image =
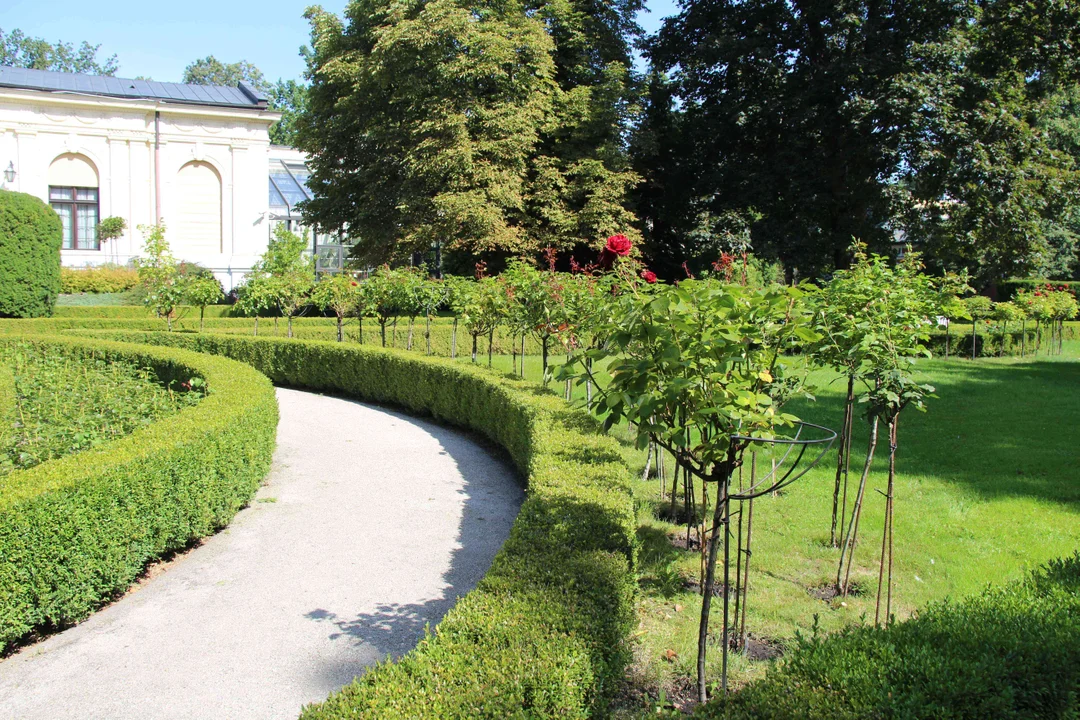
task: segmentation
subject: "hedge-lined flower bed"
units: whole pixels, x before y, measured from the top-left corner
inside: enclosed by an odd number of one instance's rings
[[[13,472],[0,480],[0,651],[35,629],[59,628],[84,618],[105,601],[126,589],[150,560],[218,530],[251,498],[269,468],[275,442],[277,407],[273,387],[265,377],[240,363],[177,349],[145,347],[93,339],[24,337],[0,339],[37,344],[53,355],[121,360],[152,369],[163,383],[203,377],[209,394],[196,405],[96,448]]]
[[[936,602],[912,619],[883,628],[857,627],[829,636],[801,639],[793,652],[764,678],[723,699],[703,707],[694,716],[706,720],[854,720],[864,718],[907,718],[914,720],[952,718],[1075,718],[1080,712],[1080,554],[1048,564],[1023,581],[988,590],[981,595],[956,602]]]
[[[527,480],[528,495],[508,539],[477,589],[462,598],[428,637],[398,662],[378,665],[324,703],[305,709],[303,720],[350,718],[480,718],[541,717],[581,718],[601,714],[621,681],[630,656],[629,637],[635,623],[633,566],[635,526],[628,471],[615,440],[602,434],[593,419],[538,388],[465,364],[354,344],[191,334],[126,332],[115,335],[131,341],[178,346],[226,356],[252,364],[279,384],[340,393],[370,401],[392,404],[479,432],[505,448]]]

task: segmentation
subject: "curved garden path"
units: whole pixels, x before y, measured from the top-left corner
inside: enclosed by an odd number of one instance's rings
[[[78,625],[0,662],[0,718],[106,720],[176,718],[187,720],[296,718],[303,704],[321,700],[375,662],[414,647],[428,622],[434,625],[460,595],[475,587],[504,541],[523,498],[514,470],[460,433],[385,410],[341,399],[279,388],[281,416],[273,471],[253,502],[228,527],[117,602]]]

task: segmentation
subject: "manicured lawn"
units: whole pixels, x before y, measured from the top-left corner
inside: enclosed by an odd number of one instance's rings
[[[920,363],[923,376],[938,389],[926,413],[906,410],[900,421],[896,501],[894,609],[904,617],[934,599],[965,596],[1018,577],[1049,559],[1070,554],[1080,546],[1080,448],[1075,439],[1080,416],[1080,342],[1071,341],[1062,357],[989,360],[933,360]],[[884,500],[875,490],[885,488],[887,448],[883,433],[867,492],[852,579],[868,592],[856,597],[824,601],[811,596],[808,589],[834,581],[839,551],[828,546],[835,458],[832,450],[819,467],[778,496],[757,500],[754,510],[754,540],[747,623],[751,633],[782,641],[817,625],[824,631],[873,619]],[[667,537],[677,526],[658,519],[658,480],[637,482],[641,548],[642,593],[636,682],[646,688],[686,686],[693,675],[700,597],[682,583],[699,572],[699,554],[674,548]],[[790,406],[802,418],[836,428],[842,417],[843,382],[828,370],[814,372],[817,400]],[[857,417],[852,463],[851,499],[864,458],[867,424]],[[732,671],[736,684],[763,673],[766,664],[735,656]],[[540,360],[531,356],[526,359],[526,376],[540,379]],[[719,675],[720,643],[709,654],[714,675]],[[627,453],[642,470],[645,454],[626,446]],[[496,356],[495,366],[509,371],[511,357]],[[560,382],[550,386],[561,393]]]

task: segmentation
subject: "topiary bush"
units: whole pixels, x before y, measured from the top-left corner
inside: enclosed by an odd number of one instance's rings
[[[357,344],[183,333],[146,333],[111,331],[108,335],[132,341],[175,346],[226,356],[249,363],[280,384],[336,393],[397,406],[479,432],[506,449],[526,480],[529,492],[508,538],[479,587],[461,599],[419,646],[398,661],[377,665],[324,703],[305,708],[303,720],[439,718],[580,718],[602,716],[614,692],[620,687],[630,655],[629,637],[635,626],[635,522],[628,470],[616,441],[602,433],[596,420],[541,388],[468,364]]]
[[[34,318],[51,315],[60,287],[60,250],[62,242],[62,226],[58,214],[40,199],[27,194],[0,190],[0,317]]]
[[[222,528],[255,492],[269,468],[275,441],[277,406],[272,384],[255,370],[233,361],[174,349],[127,345],[99,340],[25,337],[0,340],[36,344],[52,355],[122,360],[150,369],[164,382],[202,377],[209,393],[197,405],[92,449],[69,455],[0,477],[0,652],[36,628],[59,628],[77,621],[129,586],[149,560]]]
[[[855,627],[831,636],[800,638],[793,653],[765,677],[728,697],[702,707],[694,717],[709,720],[828,720],[866,718],[903,718],[913,720],[936,720],[941,718],[1000,719],[1080,717],[1080,553],[1066,559],[1052,562],[1023,580],[959,602],[937,602],[909,620],[885,628]]]

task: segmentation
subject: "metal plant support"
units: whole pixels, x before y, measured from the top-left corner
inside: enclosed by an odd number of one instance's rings
[[[727,693],[728,659],[733,639],[736,649],[747,650],[746,612],[750,560],[752,556],[753,504],[755,499],[776,493],[802,478],[822,460],[837,438],[837,432],[820,425],[799,421],[794,437],[766,439],[738,435],[732,436],[732,442],[746,443],[748,448],[754,445],[765,445],[785,448],[780,458],[772,462],[771,470],[759,478],[756,467],[757,453],[752,450],[748,486],[742,487],[742,468],[740,463],[738,490],[733,490],[731,486],[733,478],[729,477],[725,487],[719,488],[717,502],[723,503],[721,524],[724,532],[723,579],[722,663],[721,682],[722,692]],[[731,609],[732,529],[732,506],[733,501],[738,503],[736,537],[734,602],[734,626]],[[821,437],[806,438],[803,433],[808,429]],[[808,453],[817,453],[806,465],[802,464]],[[713,526],[712,533],[717,532],[720,528]],[[703,536],[700,543],[704,549],[705,541]],[[738,630],[732,638],[731,629]],[[745,544],[743,532],[745,515]]]

